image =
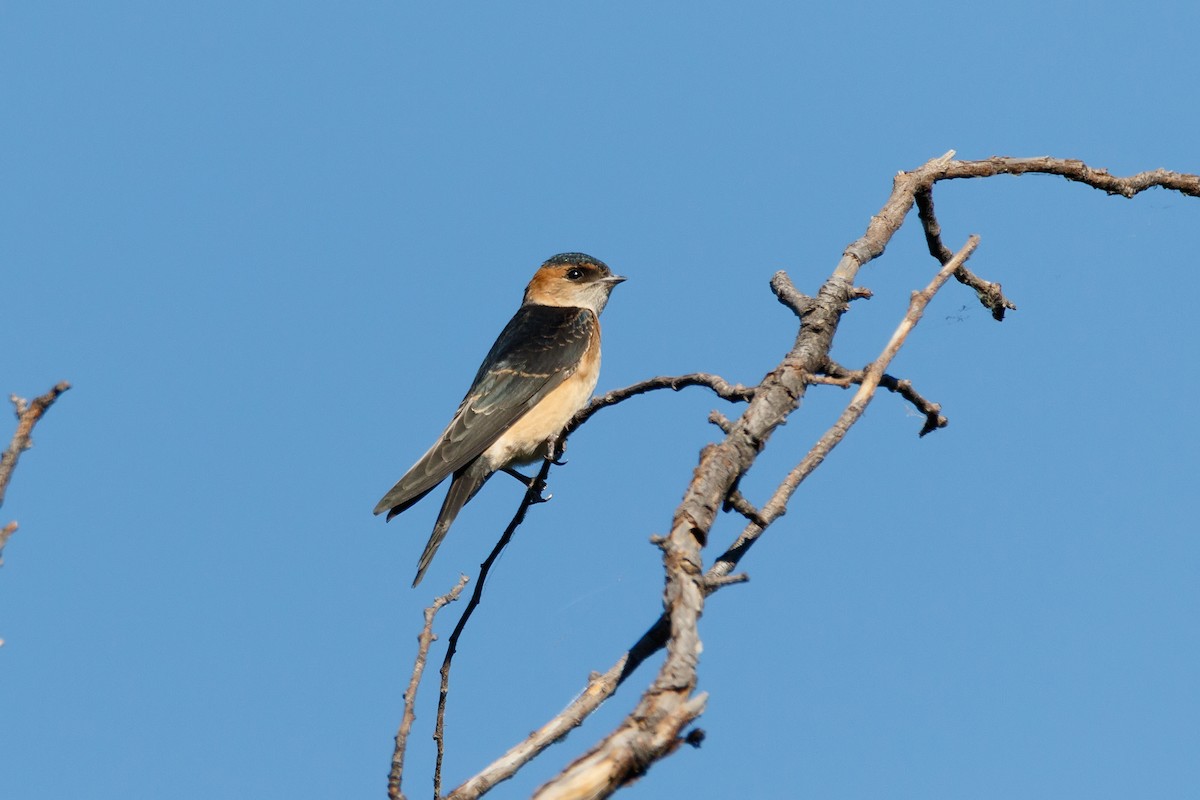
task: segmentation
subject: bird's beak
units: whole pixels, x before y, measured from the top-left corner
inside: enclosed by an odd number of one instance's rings
[[[611,275],[602,279],[604,282],[612,284],[614,286],[628,279],[624,276],[616,275]]]

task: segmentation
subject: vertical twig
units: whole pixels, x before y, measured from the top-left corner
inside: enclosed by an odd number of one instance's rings
[[[401,784],[408,737],[415,718],[415,699],[427,660],[428,652],[432,643],[436,638],[432,630],[434,618],[439,610],[446,605],[457,600],[469,579],[466,575],[461,575],[459,581],[448,593],[436,598],[424,612],[424,625],[418,637],[418,649],[409,685],[404,697],[404,712],[395,740],[395,746],[388,783],[388,795],[391,800],[404,800]]]

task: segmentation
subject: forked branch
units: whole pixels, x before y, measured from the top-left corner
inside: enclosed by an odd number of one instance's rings
[[[707,595],[742,577],[731,573],[772,522],[784,515],[799,485],[818,467],[859,419],[880,386],[894,391],[914,405],[927,418],[921,434],[946,424],[938,406],[917,393],[910,382],[889,377],[885,370],[921,317],[929,301],[951,276],[971,287],[998,320],[1015,307],[996,284],[974,275],[964,265],[979,241],[973,236],[957,254],[945,247],[931,197],[936,183],[945,180],[1031,173],[1050,174],[1128,198],[1155,186],[1200,198],[1200,176],[1156,170],[1121,179],[1073,160],[993,158],[980,161],[954,161],[952,152],[895,177],[891,196],[860,238],[848,245],[832,274],[812,297],[799,291],[783,271],[772,277],[771,286],[778,299],[801,319],[796,339],[783,359],[755,387],[744,387],[707,374],[654,378],[595,399],[563,433],[572,431],[599,410],[644,392],[695,385],[707,386],[724,399],[749,403],[736,420],[715,412],[710,417],[725,435],[704,449],[667,535],[657,539],[663,555],[665,582],[662,615],[607,672],[593,675],[581,693],[564,710],[448,796],[462,800],[481,796],[582,722],[652,654],[666,646],[667,658],[631,714],[615,729],[538,791],[541,798],[607,797],[683,744],[698,742],[700,734],[685,731],[703,711],[706,695],[697,691],[698,623]],[[915,204],[928,248],[941,267],[925,289],[913,294],[906,312],[881,354],[862,371],[848,371],[830,360],[829,353],[837,329],[852,300],[871,295],[853,282],[862,266],[882,253]],[[799,405],[810,385],[821,382],[858,386],[842,415],[783,479],[765,503],[757,506],[739,492],[738,484],[776,430]],[[718,513],[724,510],[740,512],[748,521],[740,534],[705,571],[701,557]]]

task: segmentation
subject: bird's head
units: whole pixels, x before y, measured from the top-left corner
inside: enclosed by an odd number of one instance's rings
[[[554,256],[542,264],[529,283],[524,296],[524,304],[588,308],[599,315],[605,306],[612,289],[626,278],[614,274],[603,262],[582,253],[565,253]]]

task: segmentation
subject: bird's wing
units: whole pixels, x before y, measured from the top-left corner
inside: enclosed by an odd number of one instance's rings
[[[374,509],[376,515],[388,509],[397,514],[416,502],[449,475],[477,457],[492,444],[521,416],[575,371],[595,331],[593,312],[583,308],[527,305],[521,307],[499,336],[486,357],[456,414],[437,441],[380,501]]]

